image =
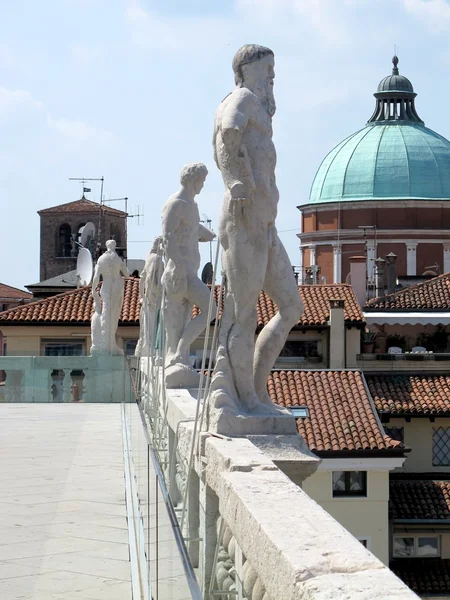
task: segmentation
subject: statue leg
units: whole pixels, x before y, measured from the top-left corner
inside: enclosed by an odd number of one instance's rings
[[[267,389],[267,381],[271,370],[284,345],[290,331],[300,318],[303,312],[303,304],[300,298],[292,267],[284,246],[279,239],[274,227],[270,241],[268,267],[263,289],[278,306],[278,312],[263,329],[257,339],[254,358],[254,378],[256,391],[261,402],[272,405]]]
[[[224,314],[224,320],[230,322],[230,328],[226,333],[226,342],[225,353],[231,366],[232,377],[241,406],[244,410],[249,411],[257,410],[261,406],[256,393],[253,377],[253,361],[255,346],[255,332],[257,323],[256,306],[263,283],[267,265],[267,235],[264,230],[256,231],[250,238],[245,220],[237,222],[234,230],[229,232],[224,245],[223,260],[223,265],[227,280],[227,297]],[[230,315],[225,315],[228,306],[235,312],[230,321]]]
[[[202,311],[193,319],[189,319],[187,324],[178,342],[177,355],[185,359],[188,355],[190,346],[205,329],[207,324],[207,320],[210,298],[210,290],[197,276],[188,278],[188,287],[186,297],[188,301],[189,311],[191,313],[192,305],[196,305]]]

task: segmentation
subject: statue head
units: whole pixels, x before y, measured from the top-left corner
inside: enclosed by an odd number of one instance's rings
[[[158,253],[159,250],[163,240],[162,236],[158,236],[154,238],[151,248],[150,252],[151,254],[155,254]]]
[[[274,55],[273,51],[266,47],[254,44],[249,44],[240,48],[236,53],[233,59],[232,65],[234,73],[235,82],[238,87],[246,87],[259,97],[271,116],[275,113],[276,108],[273,91],[273,81],[275,76],[274,69]]]
[[[116,246],[116,241],[112,239],[110,239],[106,241],[106,247],[108,251],[110,251],[115,252]]]
[[[190,163],[192,164],[185,165],[182,170],[180,176],[180,181],[183,187],[191,187],[194,191],[195,195],[199,193],[203,187],[208,171],[206,167],[203,163]]]

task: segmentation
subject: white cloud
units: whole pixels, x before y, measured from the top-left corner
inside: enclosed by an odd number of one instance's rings
[[[450,26],[450,4],[445,0],[403,0],[403,3],[407,11],[409,12],[427,25],[430,30],[435,33],[441,33],[447,30]]]
[[[72,120],[64,118],[54,118],[49,114],[47,114],[47,123],[50,128],[56,131],[60,134],[75,141],[96,141],[102,143],[111,143],[115,141],[115,137],[112,132],[99,128],[93,127],[81,121]]]
[[[39,110],[43,109],[43,104],[39,101],[35,100],[30,92],[21,89],[15,90],[7,89],[9,88],[0,87],[0,120],[3,120],[9,117],[17,111],[28,110]]]

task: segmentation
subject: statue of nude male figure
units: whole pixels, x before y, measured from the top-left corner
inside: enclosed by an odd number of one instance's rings
[[[167,264],[161,281],[166,293],[165,313],[166,345],[166,387],[195,387],[198,383],[198,373],[189,366],[189,347],[205,328],[210,298],[210,290],[199,278],[197,273],[200,265],[199,241],[211,241],[216,235],[201,224],[195,197],[203,187],[207,172],[206,166],[200,162],[184,166],[180,176],[181,184],[180,190],[169,198],[163,208],[162,221],[162,237],[167,259]],[[200,308],[201,313],[191,320],[193,304]]]
[[[226,283],[226,293],[215,372],[211,386],[212,403],[215,408],[228,407],[249,413],[276,413],[277,409],[272,403],[267,391],[268,376],[284,344],[290,330],[302,315],[303,308],[288,255],[278,236],[275,224],[279,194],[275,179],[276,151],[272,139],[272,118],[276,110],[273,92],[274,68],[274,55],[270,49],[255,45],[246,45],[237,52],[233,60],[236,88],[222,102],[216,112],[213,143],[216,163],[221,172],[226,188],[219,229],[219,238],[223,249],[222,260]],[[255,344],[256,306],[261,289],[265,291],[278,306],[278,312],[262,330]]]

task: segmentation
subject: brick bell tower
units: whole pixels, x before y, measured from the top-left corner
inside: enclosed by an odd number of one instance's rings
[[[95,225],[96,231],[95,241],[96,245],[95,254],[96,258],[106,250],[106,240],[115,239],[117,244],[116,251],[123,258],[127,258],[127,213],[123,211],[89,200],[83,196],[80,200],[37,211],[40,217],[40,282],[68,272],[75,269],[79,247],[76,242],[80,239],[80,231],[86,223],[91,222]]]

